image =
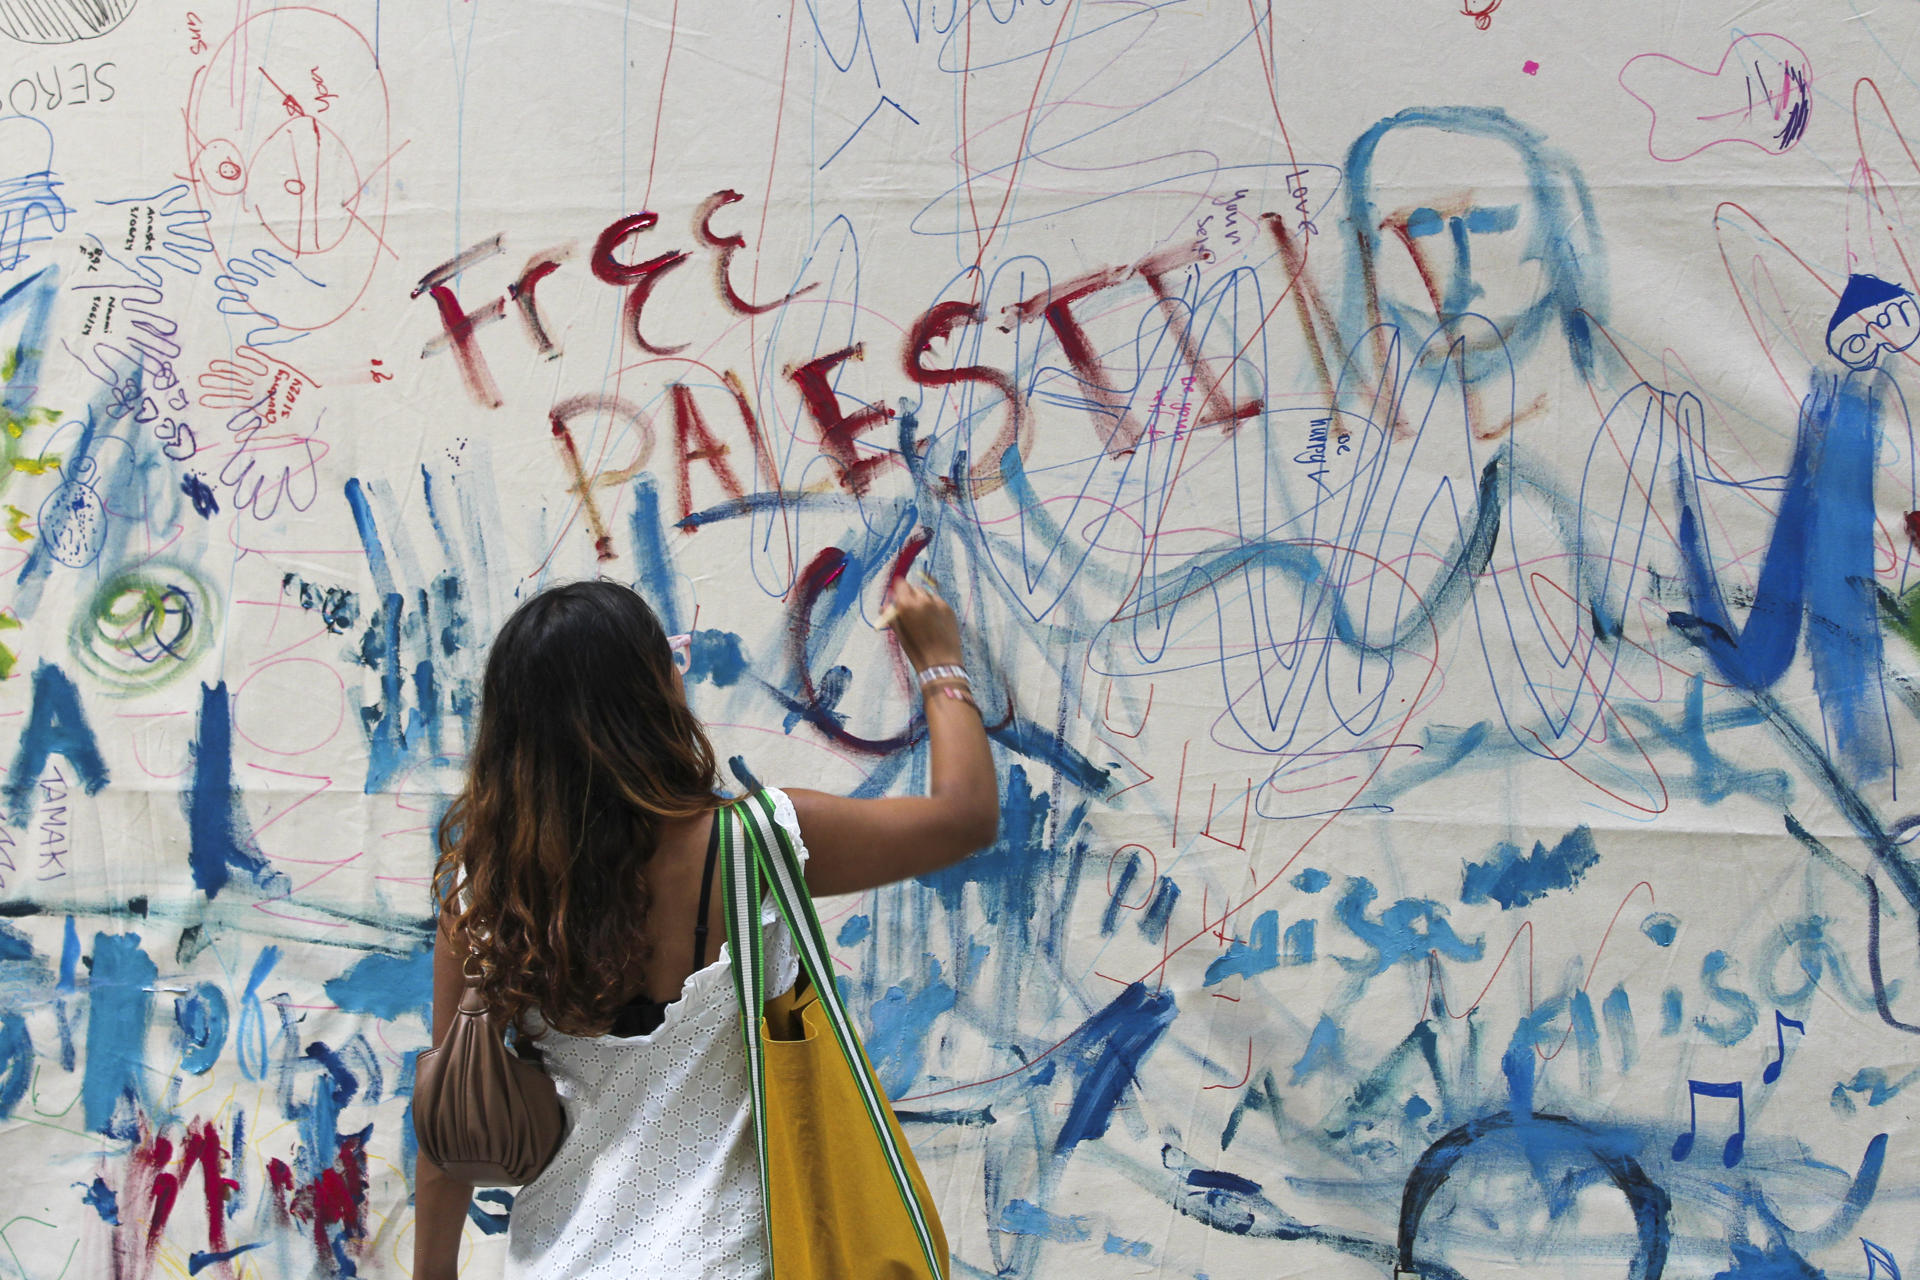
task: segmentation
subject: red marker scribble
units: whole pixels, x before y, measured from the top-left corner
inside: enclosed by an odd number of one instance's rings
[[[1500,6],[1503,0],[1492,0],[1480,9],[1475,9],[1469,0],[1463,0],[1461,14],[1473,19],[1476,27],[1483,31],[1490,29],[1493,14]]]

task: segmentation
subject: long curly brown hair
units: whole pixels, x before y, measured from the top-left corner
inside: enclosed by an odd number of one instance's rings
[[[441,821],[433,894],[452,939],[472,953],[464,958],[494,1016],[537,1035],[547,1027],[574,1035],[604,1034],[622,1000],[621,977],[647,957],[649,892],[645,873],[664,821],[695,816],[717,806],[715,752],[681,692],[667,638],[654,611],[634,591],[617,583],[589,580],[546,589],[521,604],[496,636],[488,659],[465,785]]]

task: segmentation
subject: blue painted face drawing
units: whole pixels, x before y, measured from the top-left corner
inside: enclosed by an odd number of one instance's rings
[[[1444,236],[1451,252],[1451,268],[1438,296],[1440,313],[1449,317],[1465,314],[1490,297],[1488,265],[1497,262],[1493,277],[1520,275],[1521,256],[1510,235],[1520,223],[1521,205],[1481,205],[1461,202],[1444,214],[1432,207],[1420,206],[1406,215],[1401,226],[1408,241]],[[1474,266],[1476,236],[1482,248],[1483,271],[1476,276]],[[1531,281],[1522,287],[1529,295],[1537,294],[1537,287]],[[1533,302],[1532,296],[1510,300],[1524,306]],[[1507,244],[1487,237],[1508,237]]]
[[[1833,355],[1854,370],[1873,369],[1882,354],[1907,351],[1920,337],[1920,306],[1906,287],[1868,275],[1851,275],[1828,326],[1827,347]]]
[[[1349,282],[1354,297],[1368,297],[1377,318],[1416,336],[1474,313],[1490,320],[1507,352],[1521,358],[1552,327],[1562,331],[1574,366],[1584,376],[1592,370],[1590,319],[1605,313],[1597,220],[1585,185],[1572,161],[1546,146],[1544,137],[1496,108],[1453,106],[1407,109],[1376,124],[1357,139],[1347,154],[1348,210],[1360,255]],[[1463,330],[1470,365],[1484,339]]]

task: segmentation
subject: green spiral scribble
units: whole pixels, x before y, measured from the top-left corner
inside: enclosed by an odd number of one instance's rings
[[[197,576],[177,565],[152,563],[111,575],[79,610],[70,634],[71,651],[84,670],[103,683],[111,694],[122,697],[145,692],[167,685],[206,653],[216,633],[213,594]]]

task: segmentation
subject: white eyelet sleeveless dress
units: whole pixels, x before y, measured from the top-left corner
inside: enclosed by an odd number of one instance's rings
[[[767,1274],[765,1216],[750,1120],[750,1087],[728,947],[723,941],[716,961],[688,977],[680,998],[665,1007],[663,1023],[648,1036],[579,1038],[549,1031],[539,1042],[567,1115],[568,1131],[550,1167],[518,1193],[511,1208],[506,1275],[510,1280],[574,1280],[591,1277],[760,1280]],[[770,990],[785,990],[798,978],[798,960],[790,936],[770,900],[763,900],[761,917]],[[785,793],[769,787],[777,821],[787,830],[803,863],[807,855],[793,807]]]

